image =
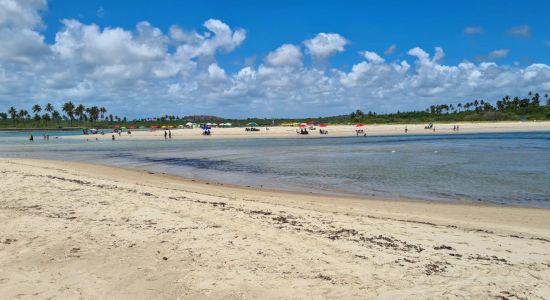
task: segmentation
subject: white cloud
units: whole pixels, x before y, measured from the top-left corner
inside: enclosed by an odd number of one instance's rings
[[[50,50],[47,45],[45,45],[43,36],[40,35],[34,31],[27,29],[14,29],[0,28],[0,41],[2,41],[0,48],[0,60],[8,61],[18,63],[25,63],[30,64],[37,58],[49,54]]]
[[[315,58],[322,59],[327,58],[339,52],[343,51],[348,42],[345,38],[340,35],[336,33],[319,33],[313,38],[305,41],[304,44],[310,54]]]
[[[527,25],[522,25],[514,27],[508,29],[507,33],[512,36],[515,37],[526,37],[530,36],[531,32],[530,27]]]
[[[211,64],[210,64],[208,68],[208,78],[214,81],[223,81],[227,78],[224,70],[221,68],[215,63]]]
[[[397,45],[395,44],[390,45],[385,51],[384,54],[386,55],[390,55],[394,53],[397,48]]]
[[[468,35],[473,35],[480,34],[484,33],[484,28],[480,26],[472,26],[464,28],[464,33]]]
[[[364,50],[363,55],[367,60],[368,61],[372,63],[383,63],[385,60],[376,53],[374,52],[369,51],[365,51]]]
[[[42,20],[39,13],[47,8],[46,0],[0,0],[0,28],[28,28],[32,29],[43,25]]]
[[[498,59],[507,57],[510,51],[510,49],[499,49],[491,51],[488,55],[488,58],[491,59]]]
[[[304,62],[300,46],[284,44],[268,53],[256,53],[251,56],[265,57],[265,61],[257,66],[252,61],[233,70],[217,57],[236,50],[246,39],[246,30],[233,28],[219,20],[206,20],[203,33],[174,26],[166,33],[147,22],[138,23],[135,28],[103,27],[74,20],[62,20],[63,27],[56,33],[54,42],[45,43],[40,15],[46,8],[40,1],[0,1],[0,110],[6,110],[9,106],[28,107],[33,102],[52,102],[59,106],[61,101],[69,99],[89,105],[104,105],[116,114],[132,116],[171,114],[217,114],[230,117],[330,115],[347,113],[358,107],[365,110],[386,111],[420,109],[443,102],[459,102],[479,98],[490,100],[507,94],[520,96],[530,90],[546,93],[550,92],[550,65],[534,64],[525,67],[501,65],[491,61],[507,56],[510,49],[498,49],[485,55],[476,63],[466,61],[458,64],[444,64],[444,49],[437,47],[431,53],[419,47],[407,50],[408,56],[398,61],[387,61],[376,52],[362,51],[362,57],[349,68],[319,68],[316,63],[344,50],[349,41],[337,34],[320,33],[303,44],[315,63]],[[8,10],[19,17],[7,19],[4,12]]]
[[[302,54],[299,47],[289,44],[284,44],[275,50],[269,53],[266,58],[267,63],[273,66],[296,65],[301,64],[302,60]]]

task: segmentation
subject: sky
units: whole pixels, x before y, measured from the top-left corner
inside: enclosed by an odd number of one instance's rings
[[[55,0],[0,0],[0,112],[12,106],[29,109],[33,103],[59,105],[68,100],[86,105],[105,106],[112,113],[133,118],[175,114],[180,115],[207,114],[233,118],[254,117],[309,117],[345,114],[356,109],[381,113],[409,110],[421,110],[435,104],[464,102],[479,99],[494,101],[505,95],[522,96],[529,92],[550,93],[550,1],[383,1],[223,1],[129,0],[111,1],[99,0],[77,1]]]

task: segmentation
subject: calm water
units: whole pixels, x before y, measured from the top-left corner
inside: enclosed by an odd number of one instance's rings
[[[337,194],[354,194],[414,198],[441,201],[480,201],[550,208],[550,132],[527,133],[483,134],[457,134],[453,135],[331,138],[311,139],[257,139],[170,141],[111,141],[87,142],[55,139],[52,133],[49,143],[39,138],[30,144],[23,136],[0,136],[0,157],[22,157],[75,160],[132,167],[196,178],[250,186],[260,186],[279,189]]]

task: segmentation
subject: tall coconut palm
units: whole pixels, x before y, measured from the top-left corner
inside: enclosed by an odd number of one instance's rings
[[[72,122],[74,118],[74,112],[75,108],[74,104],[70,101],[68,101],[64,103],[62,107],[62,111],[67,115],[70,121],[70,126],[72,126]]]
[[[8,111],[8,113],[10,116],[15,126],[15,121],[17,117],[17,112],[16,108],[12,106]]]
[[[46,114],[43,115],[42,118],[46,123],[52,119],[51,114],[51,113],[54,109],[53,105],[51,103],[47,103],[44,109],[45,112],[46,110]],[[43,117],[47,115],[49,117],[45,118]]]
[[[101,119],[104,119],[105,117],[105,113],[106,115],[107,109],[104,107],[100,107],[99,110],[100,116],[101,114]]]
[[[59,122],[61,119],[61,115],[57,110],[53,110],[52,114],[51,112],[51,117],[54,122]]]
[[[25,126],[25,122],[30,116],[27,110],[22,109],[18,112],[18,116],[22,121],[23,119],[23,123]]]
[[[86,109],[82,104],[79,104],[75,109],[74,114],[75,112],[75,117],[76,115],[79,119],[79,121],[81,121],[83,120]]]
[[[45,111],[49,113],[53,112],[54,108],[52,104],[51,103],[47,103],[44,109]]]
[[[40,122],[41,118],[39,114],[42,110],[41,106],[39,104],[35,104],[32,108],[32,110],[35,114],[34,119],[38,124]]]

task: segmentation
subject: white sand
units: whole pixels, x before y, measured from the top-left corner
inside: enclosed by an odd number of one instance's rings
[[[351,299],[378,298],[478,298],[542,299],[550,297],[550,210],[491,206],[458,205],[345,198],[247,189],[185,180],[170,176],[77,163],[27,160],[0,159],[0,298],[142,299],[263,298]]]
[[[424,129],[424,124],[375,125],[367,125],[362,128],[368,136],[391,135],[401,135],[405,134],[404,129],[407,127],[409,135],[416,134],[441,134],[511,132],[540,131],[550,131],[550,121],[543,122],[487,122],[442,124],[434,123],[436,131]],[[355,125],[340,125],[330,126],[326,128],[330,133],[327,135],[319,135],[319,126],[308,135],[300,135],[296,133],[297,127],[269,127],[269,131],[263,127],[259,127],[260,132],[246,132],[244,128],[212,128],[212,136],[201,136],[202,130],[197,128],[195,129],[172,129],[173,139],[201,139],[224,138],[307,138],[356,136],[355,129]],[[138,140],[149,139],[164,140],[164,130],[159,129],[152,131],[148,130],[142,131],[135,131],[130,135],[125,133],[120,136],[116,135],[115,139],[131,139]],[[87,139],[92,140],[96,138],[101,139],[111,139],[111,134],[107,129],[105,135],[76,136],[66,137],[63,138]],[[460,131],[452,131],[455,124],[459,125]]]

